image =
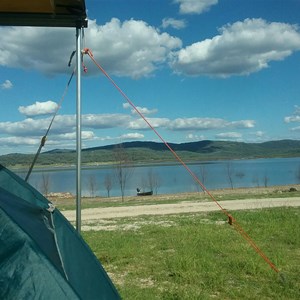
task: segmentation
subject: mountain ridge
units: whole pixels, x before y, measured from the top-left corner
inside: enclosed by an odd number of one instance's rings
[[[204,140],[200,141],[183,143],[167,143],[184,161],[204,161],[226,159],[226,160],[235,159],[267,158],[284,157],[300,157],[300,140],[286,140],[270,141],[259,143],[249,143],[241,142],[221,141]],[[169,162],[175,161],[175,157],[164,143],[149,141],[134,141],[82,149],[82,163],[86,165],[114,163],[116,160],[114,153],[116,148],[123,148],[132,162],[140,163]],[[52,150],[41,153],[36,163],[42,166],[57,165],[74,165],[76,162],[76,151],[65,149],[52,149]],[[7,166],[24,166],[29,164],[33,161],[34,154],[25,154],[15,153],[0,156],[0,164]]]

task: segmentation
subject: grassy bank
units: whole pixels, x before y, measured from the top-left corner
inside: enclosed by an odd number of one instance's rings
[[[112,207],[113,206],[132,206],[137,205],[160,204],[166,204],[177,203],[185,201],[211,201],[211,198],[206,193],[200,192],[195,192],[191,193],[166,194],[143,197],[131,196],[125,197],[123,203],[121,197],[109,197],[111,198],[104,197],[82,198],[82,208]],[[246,188],[224,189],[209,191],[217,201],[227,200],[258,199],[269,198],[300,197],[300,185],[284,186],[263,187],[253,188]],[[48,196],[47,198],[55,204],[60,210],[71,210],[76,208],[75,196],[67,197],[63,194],[59,196]],[[297,191],[290,192],[291,187],[295,188]]]
[[[213,213],[184,214],[173,216],[158,216],[115,219],[107,222],[116,225],[110,230],[84,232],[83,236],[89,244],[115,283],[123,299],[300,299],[300,271],[299,267],[300,255],[300,235],[299,230],[300,208],[278,208],[261,210],[235,212],[235,217],[251,237],[280,270],[285,279],[272,270],[269,266],[226,221],[222,213]]]

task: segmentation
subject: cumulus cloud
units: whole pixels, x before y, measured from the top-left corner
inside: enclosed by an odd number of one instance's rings
[[[174,0],[175,3],[179,3],[180,13],[185,14],[200,14],[210,9],[210,7],[218,3],[218,0]]]
[[[82,116],[82,125],[89,128],[96,129],[101,129],[119,127],[124,127],[130,122],[131,118],[130,116],[123,114],[86,114]]]
[[[138,119],[130,121],[127,128],[137,130],[147,130],[151,129],[149,127],[143,119]],[[167,127],[170,121],[168,118],[147,118],[147,120],[151,125],[154,128],[163,127],[163,128]]]
[[[129,134],[124,134],[120,136],[120,139],[125,140],[130,140],[134,139],[136,140],[145,138],[144,137],[144,135],[140,133],[127,133]]]
[[[296,132],[300,131],[300,126],[299,126],[289,129],[294,132]]]
[[[13,86],[12,82],[10,80],[6,80],[0,85],[1,89],[11,89]]]
[[[27,118],[27,119],[21,121],[13,122],[0,122],[0,134],[5,134],[19,136],[39,136],[44,134],[47,129],[49,125],[50,119],[42,119],[36,120],[31,118]]]
[[[225,139],[238,139],[242,137],[242,134],[237,132],[224,132],[226,133],[222,133],[216,134],[216,138]]]
[[[105,70],[111,74],[122,76],[129,76],[135,78],[151,75],[161,64],[165,62],[170,52],[181,47],[181,40],[166,33],[162,33],[157,29],[149,25],[144,21],[130,20],[122,22],[116,18],[115,18],[103,25],[98,25],[95,20],[89,20],[89,26],[85,31],[85,35],[86,45],[90,48],[94,55],[96,60],[101,63]],[[71,54],[75,46],[74,29],[64,28],[13,27],[0,27],[0,33],[2,37],[0,48],[0,66],[37,70],[46,74],[53,74],[69,72],[67,65]],[[88,68],[88,74],[92,74],[99,71],[86,57],[85,61]]]
[[[285,117],[284,120],[287,123],[296,122],[300,122],[300,107],[296,105],[294,108],[294,111],[292,115],[290,116]]]
[[[176,72],[192,76],[203,75],[207,75],[223,77],[228,77],[234,75],[245,75],[256,72],[268,67],[270,62],[282,60],[296,51],[300,50],[300,35],[298,26],[282,23],[274,22],[270,23],[262,19],[245,19],[244,21],[226,25],[219,30],[220,34],[210,39],[195,43],[182,49],[175,53],[171,65]]]
[[[251,128],[255,126],[255,121],[251,120],[247,120],[233,121],[231,122],[223,119],[217,118],[179,118],[172,121],[168,124],[168,128],[172,130],[207,130],[225,128],[229,128],[227,127],[240,129],[245,128]]]
[[[39,70],[40,71],[49,74],[65,72],[67,68],[67,60],[75,46],[74,30],[67,28],[55,28],[33,27],[0,27],[0,33],[2,37],[2,42],[0,48],[0,66],[4,66],[18,68]]]
[[[165,118],[146,118],[153,128],[161,128],[174,131],[208,130],[227,128],[242,129],[254,128],[255,122],[251,120],[229,121],[217,118],[179,118],[172,120]],[[139,118],[137,120],[134,116],[123,114],[84,114],[82,117],[82,127],[84,127],[84,138],[94,138],[93,134],[93,130],[103,129],[118,128],[133,130],[149,130],[150,128],[143,119]],[[0,134],[19,136],[29,136],[36,137],[44,135],[48,127],[51,120],[51,117],[37,119],[31,118],[27,118],[21,121],[11,122],[0,122]],[[76,119],[75,115],[57,115],[51,129],[51,135],[59,135],[68,139],[73,138],[75,134],[76,123]]]
[[[182,29],[186,27],[186,22],[185,20],[181,20],[172,18],[164,18],[162,22],[162,23],[161,27],[165,29],[169,27],[176,29]]]
[[[195,141],[200,140],[204,140],[205,138],[205,136],[204,135],[200,135],[200,136],[196,134],[190,133],[188,135],[187,133],[186,139],[188,140]]]
[[[172,121],[171,121],[169,125],[168,126],[169,129],[174,130],[204,130],[218,128],[222,128],[226,126],[228,122],[222,119],[212,118],[178,118]]]
[[[114,18],[110,21],[102,26],[97,25],[95,21],[90,21],[89,26],[89,30],[86,37],[92,45],[93,53],[98,60],[102,63],[104,68],[110,73],[121,76],[130,76],[134,78],[150,75],[160,64],[165,62],[167,57],[171,51],[181,47],[181,40],[166,33],[161,33],[155,28],[142,21],[131,20],[122,22],[118,19]]]
[[[286,123],[296,122],[300,122],[300,115],[293,115],[291,116],[285,117],[284,119]]]
[[[262,131],[257,131],[254,133],[252,134],[255,135],[257,137],[262,137],[266,134]]]
[[[156,113],[159,110],[155,109],[149,109],[145,107],[143,107],[137,106],[136,109],[143,115],[147,115]],[[133,114],[137,114],[137,111],[134,109],[132,107],[129,103],[123,103],[123,108],[127,109],[130,108],[131,108],[131,113]]]
[[[9,146],[27,145],[35,145],[39,144],[40,140],[36,138],[24,137],[0,137],[0,142],[2,145]]]
[[[253,120],[242,120],[238,121],[234,121],[230,123],[230,127],[231,126],[235,128],[253,128],[255,125],[255,121]]]
[[[60,135],[55,135],[55,139],[62,140],[75,140],[76,138],[76,132],[68,132],[70,133],[58,134]],[[82,130],[81,135],[82,140],[91,140],[95,138],[95,135],[93,131],[88,131]]]
[[[32,117],[42,115],[52,114],[57,110],[58,106],[58,104],[54,102],[49,100],[50,101],[42,102],[38,102],[38,101],[31,105],[27,106],[20,106],[18,109],[20,113],[25,115],[27,117]]]
[[[140,20],[127,20],[123,22],[116,18],[112,18],[109,22],[99,26],[94,19],[89,21],[89,26],[85,31],[86,46],[90,48],[95,58],[109,74],[137,78],[145,76],[150,76],[159,68],[168,62],[174,71],[178,73],[194,76],[204,75],[226,77],[234,75],[245,75],[256,72],[268,67],[271,61],[280,61],[300,49],[300,34],[297,26],[283,23],[270,22],[260,19],[248,19],[224,26],[219,29],[219,35],[212,38],[197,42],[181,49],[182,43],[180,39],[158,29]],[[48,75],[71,72],[67,65],[71,53],[75,46],[74,30],[69,28],[8,27],[0,27],[2,42],[0,46],[0,66],[37,70]],[[218,1],[189,1],[177,0],[181,7],[190,7],[182,11],[188,11],[201,12],[198,7],[208,8]],[[163,27],[182,28],[185,24],[184,20],[164,19]],[[84,61],[88,68],[88,74],[94,74],[99,71],[86,56]],[[2,88],[11,86],[8,81],[1,85]]]

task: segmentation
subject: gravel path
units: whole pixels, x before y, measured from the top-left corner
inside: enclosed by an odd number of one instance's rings
[[[170,214],[189,213],[202,212],[217,211],[221,209],[213,202],[203,202],[185,201],[180,203],[168,204],[142,205],[136,206],[129,206],[113,207],[99,208],[83,209],[81,213],[82,222],[103,219],[108,219],[146,215],[163,215]],[[260,199],[238,200],[219,201],[219,204],[225,209],[229,211],[234,210],[256,209],[289,206],[300,206],[300,197],[290,197],[288,198],[276,198]],[[76,219],[76,214],[75,210],[71,210],[62,212],[69,221],[74,222]]]

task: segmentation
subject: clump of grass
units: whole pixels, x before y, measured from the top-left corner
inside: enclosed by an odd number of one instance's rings
[[[300,208],[277,208],[242,212],[235,212],[234,216],[258,245],[283,273],[286,279],[282,281],[278,274],[272,270],[227,222],[222,213],[188,214],[169,216],[156,216],[119,219],[117,224],[142,223],[134,230],[117,229],[114,231],[94,231],[84,232],[83,235],[115,283],[123,299],[256,299],[300,299],[300,284],[298,280],[300,276],[299,264],[300,258],[300,235],[298,231]],[[173,226],[160,226],[164,222],[169,222]]]

